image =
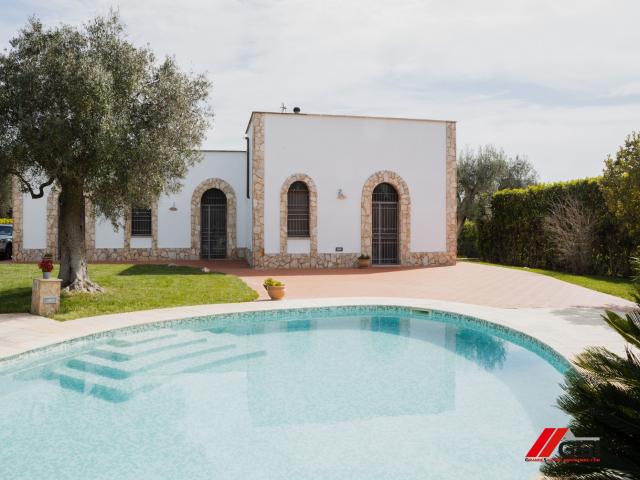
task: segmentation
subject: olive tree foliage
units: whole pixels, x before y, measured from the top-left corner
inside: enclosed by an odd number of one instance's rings
[[[88,279],[84,239],[84,217],[86,200],[96,212],[115,224],[128,215],[132,206],[150,206],[162,192],[175,192],[191,165],[201,159],[195,148],[202,142],[212,113],[206,103],[210,84],[204,75],[183,74],[172,57],[158,61],[148,47],[136,47],[127,40],[123,26],[115,12],[104,17],[98,17],[79,28],[66,25],[46,29],[35,17],[10,41],[10,48],[0,55],[0,176],[9,174],[18,177],[22,189],[34,198],[42,197],[47,186],[52,185],[59,189],[61,202],[60,217],[61,269],[60,276],[68,290],[92,291],[101,289]]]
[[[628,230],[638,245],[638,252],[640,252],[640,134],[634,132],[626,138],[624,145],[620,147],[614,160],[610,155],[605,162],[605,167],[601,184],[604,196],[609,209],[622,223]]]
[[[9,217],[11,212],[11,180],[9,176],[4,176],[0,175],[0,218]]]
[[[462,231],[466,219],[476,220],[487,211],[492,194],[499,190],[510,188],[524,188],[537,182],[538,176],[532,164],[523,156],[509,157],[503,150],[491,145],[485,145],[474,149],[467,147],[458,153],[457,170],[457,218],[458,236]]]

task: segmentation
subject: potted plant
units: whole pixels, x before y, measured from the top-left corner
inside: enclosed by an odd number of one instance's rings
[[[370,266],[370,257],[368,254],[362,253],[358,258],[358,267],[361,268],[366,268]]]
[[[285,284],[279,281],[272,278],[268,278],[264,281],[263,285],[267,292],[271,300],[280,300],[284,297],[285,293]]]
[[[43,279],[49,279],[51,271],[54,269],[53,258],[52,254],[48,253],[45,253],[42,259],[38,264],[38,268],[43,272]]]

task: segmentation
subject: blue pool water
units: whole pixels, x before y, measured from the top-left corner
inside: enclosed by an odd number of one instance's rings
[[[52,352],[0,368],[0,479],[174,479],[297,479],[522,479],[535,477],[538,465],[524,462],[524,455],[545,426],[566,426],[567,418],[555,406],[563,364],[542,348],[524,339],[446,314],[387,308],[351,308],[343,309],[239,315],[189,321],[87,342],[61,352]]]

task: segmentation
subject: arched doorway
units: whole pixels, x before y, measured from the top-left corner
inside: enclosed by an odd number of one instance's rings
[[[374,189],[372,195],[372,264],[384,265],[398,264],[400,259],[399,256],[400,251],[399,246],[399,198],[398,193],[394,187],[388,183],[380,183]]]
[[[201,258],[206,259],[226,258],[227,254],[227,198],[225,194],[221,189],[213,188],[204,192],[201,199],[201,216],[200,229],[201,245],[200,250]]]

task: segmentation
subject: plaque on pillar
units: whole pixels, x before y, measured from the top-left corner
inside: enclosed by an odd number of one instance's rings
[[[37,278],[33,280],[32,289],[32,296],[31,313],[34,314],[44,316],[50,315],[57,312],[60,306],[61,279],[43,278]]]

